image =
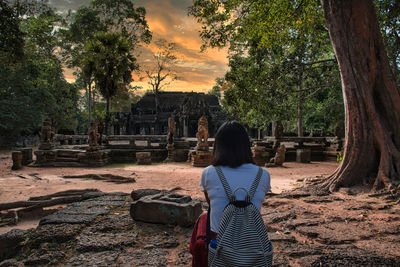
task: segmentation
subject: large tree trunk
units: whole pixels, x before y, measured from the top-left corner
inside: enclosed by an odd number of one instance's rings
[[[322,186],[332,191],[342,186],[350,186],[367,182],[377,189],[382,187],[391,188],[393,183],[400,180],[400,94],[389,65],[382,39],[378,26],[372,0],[322,0],[323,8],[332,43],[337,57],[341,73],[346,115],[346,140],[343,161],[334,174],[325,181]]]

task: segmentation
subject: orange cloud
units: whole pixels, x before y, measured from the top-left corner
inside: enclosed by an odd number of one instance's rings
[[[204,52],[200,52],[200,48],[202,41],[198,34],[201,27],[194,18],[187,15],[188,7],[192,4],[192,0],[135,0],[135,7],[143,6],[146,10],[146,19],[153,34],[153,40],[159,38],[163,38],[170,42],[174,42],[178,45],[176,54],[179,60],[175,70],[181,79],[170,84],[165,90],[174,90],[208,92],[215,84],[216,77],[223,77],[228,68],[227,49],[208,49]],[[88,5],[91,0],[71,0],[67,1],[57,0],[50,0],[49,3],[56,7],[62,13],[69,9],[76,9],[83,5]],[[138,58],[138,62],[143,68],[151,66],[152,60],[152,56],[158,49],[153,42],[151,44],[140,48],[140,55]],[[139,81],[139,75],[133,72],[134,85],[139,85],[148,90],[149,86],[145,80]],[[75,78],[71,70],[65,70],[64,74],[68,81],[74,81]]]

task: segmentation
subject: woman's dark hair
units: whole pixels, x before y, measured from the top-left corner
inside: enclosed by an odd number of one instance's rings
[[[213,156],[212,165],[229,166],[233,168],[237,167],[245,163],[253,163],[249,137],[245,129],[242,125],[235,121],[227,121],[220,126],[216,134],[213,149]]]

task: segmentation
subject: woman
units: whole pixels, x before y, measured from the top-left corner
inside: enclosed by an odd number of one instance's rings
[[[216,238],[222,214],[224,209],[229,202],[216,170],[215,166],[220,167],[232,191],[238,188],[242,187],[250,191],[250,188],[260,168],[253,163],[249,138],[247,133],[243,126],[235,121],[227,121],[218,130],[215,136],[215,140],[213,150],[213,163],[202,171],[200,186],[204,193],[205,197],[211,208],[210,219],[210,226],[211,230],[210,239]],[[271,189],[270,182],[270,174],[263,168],[261,178],[253,198],[251,201],[260,211],[266,192]],[[236,193],[237,200],[244,200],[246,194],[244,190],[238,190]]]

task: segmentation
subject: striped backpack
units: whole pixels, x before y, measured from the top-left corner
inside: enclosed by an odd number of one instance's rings
[[[262,169],[260,167],[249,193],[245,188],[239,187],[232,193],[231,189],[222,171],[219,167],[215,167],[218,175],[224,188],[226,194],[230,202],[225,208],[222,215],[217,236],[217,248],[209,246],[208,261],[208,266],[215,267],[233,267],[258,266],[263,267],[272,265],[273,248],[271,242],[269,241],[267,231],[259,211],[251,202],[260,181],[262,173]],[[239,189],[246,190],[246,200],[237,202],[235,194]]]

